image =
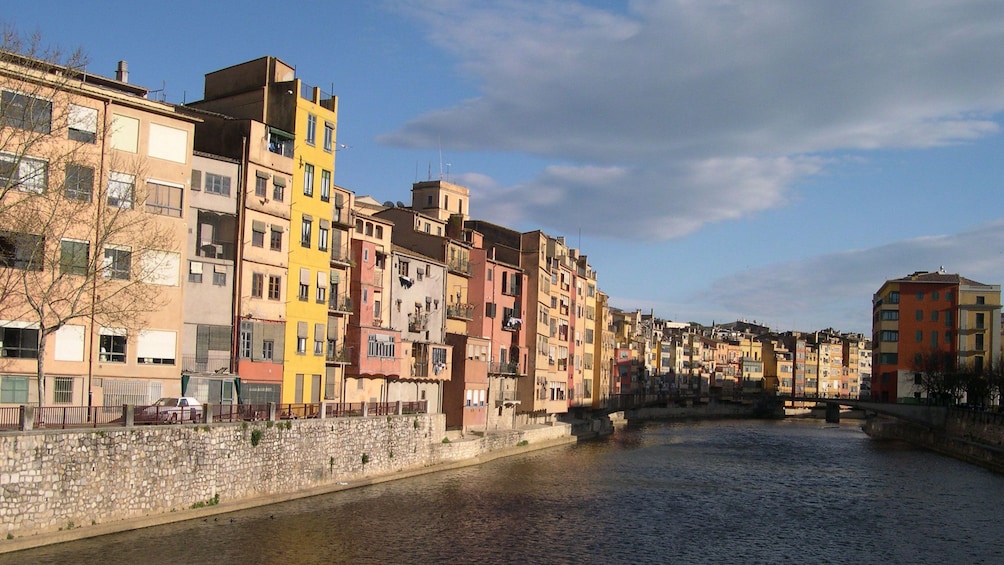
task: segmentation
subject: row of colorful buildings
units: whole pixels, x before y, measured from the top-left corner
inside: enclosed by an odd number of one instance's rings
[[[709,327],[674,323],[612,307],[585,253],[540,230],[526,232],[471,217],[469,189],[438,178],[412,184],[410,202],[381,202],[334,184],[339,99],[300,80],[293,66],[269,56],[205,74],[204,99],[180,106],[151,100],[147,90],[129,83],[124,63],[114,79],[7,53],[0,69],[1,182],[0,271],[31,283],[6,287],[0,312],[0,404],[91,405],[147,404],[162,396],[192,395],[211,403],[426,402],[430,410],[446,414],[449,428],[502,429],[583,408],[604,407],[613,394],[674,391],[711,396],[754,390],[855,397],[869,394],[873,338],[830,331],[780,333],[746,322]],[[40,203],[73,219],[35,227],[16,222],[25,209]],[[879,332],[876,351],[886,354],[887,335]],[[44,367],[43,388],[37,388],[39,359]]]

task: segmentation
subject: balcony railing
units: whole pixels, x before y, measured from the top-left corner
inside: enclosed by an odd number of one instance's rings
[[[518,362],[491,362],[488,369],[490,374],[515,375],[522,374]]]
[[[511,405],[520,404],[519,396],[517,391],[508,391],[504,390],[500,391],[496,397],[496,406],[505,405]]]
[[[333,364],[350,364],[351,360],[352,348],[345,346],[335,346],[333,347],[329,347],[326,353],[326,362]]]
[[[342,295],[343,296],[332,296],[329,298],[328,305],[329,311],[344,313],[351,313],[353,305],[350,297]]]
[[[472,275],[472,269],[469,261],[456,259],[452,259],[448,261],[448,270],[461,274],[468,275]]]
[[[221,369],[230,369],[230,354],[215,352],[207,356],[191,355],[186,355],[182,356],[182,371],[198,373],[207,373],[214,372]]]
[[[351,260],[350,250],[347,247],[343,248],[331,248],[331,262],[343,265],[351,265],[352,261]]]
[[[472,320],[473,318],[474,305],[470,304],[451,304],[447,306],[447,314],[448,318],[466,320]]]

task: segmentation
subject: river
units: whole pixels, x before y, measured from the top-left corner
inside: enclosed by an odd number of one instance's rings
[[[0,556],[0,565],[33,563],[132,565],[184,564],[457,563],[491,564],[502,563],[885,563],[1004,563],[1004,476],[903,444],[870,440],[853,421],[834,426],[813,420],[652,423],[621,430],[608,438],[496,460],[486,464],[223,515],[79,541]]]

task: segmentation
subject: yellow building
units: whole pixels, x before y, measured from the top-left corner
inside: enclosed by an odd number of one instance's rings
[[[328,306],[327,294],[330,286],[331,236],[334,205],[332,200],[337,109],[337,98],[294,79],[295,88],[294,165],[290,220],[293,236],[290,243],[286,335],[287,353],[283,369],[283,387],[282,402],[287,403],[320,402],[325,388]]]

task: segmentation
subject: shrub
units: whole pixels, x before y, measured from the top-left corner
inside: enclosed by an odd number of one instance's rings
[[[257,446],[262,438],[263,433],[261,429],[256,429],[251,432],[251,442],[252,446]]]

